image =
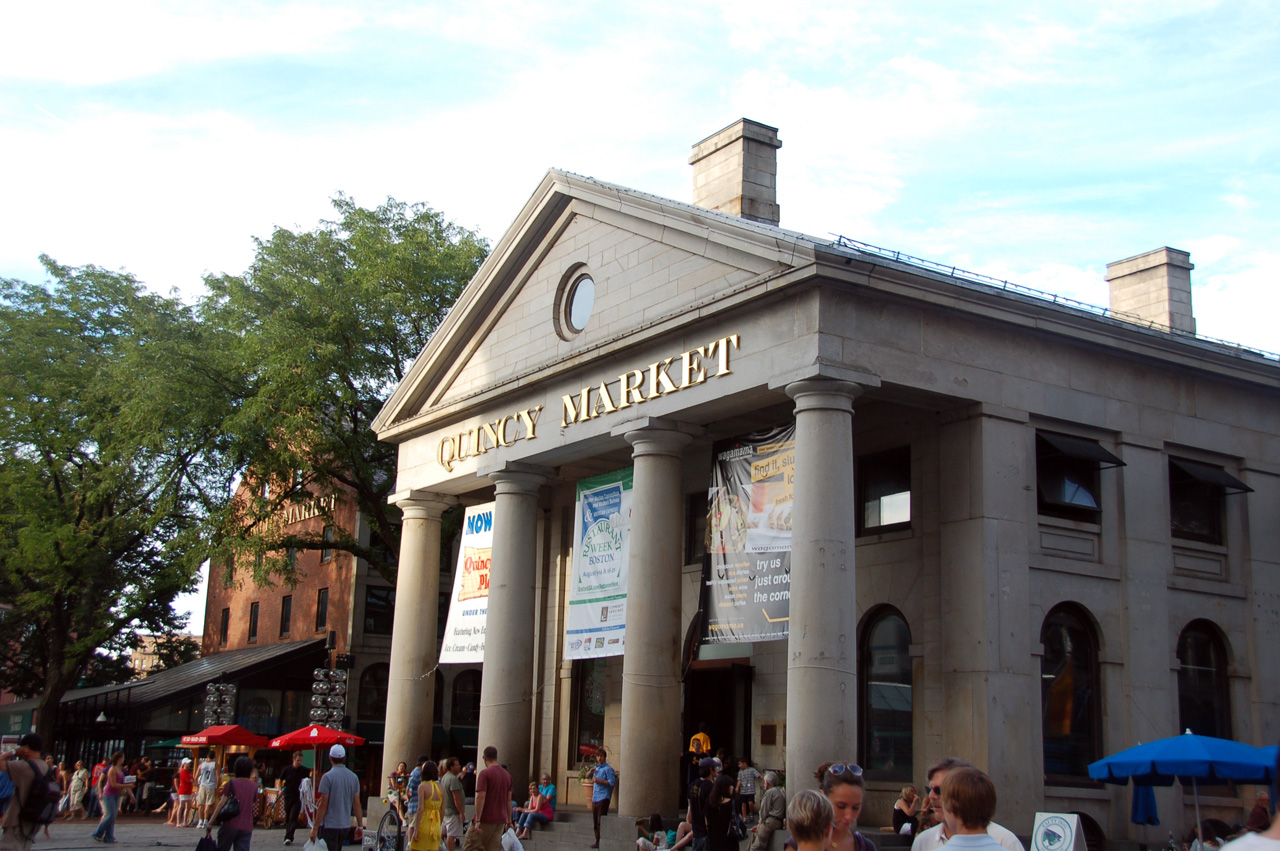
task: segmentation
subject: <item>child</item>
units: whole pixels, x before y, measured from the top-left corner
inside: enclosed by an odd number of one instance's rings
[[[793,796],[787,807],[787,828],[796,842],[799,851],[823,851],[827,846],[832,836],[834,815],[834,811],[827,797],[813,790],[803,790]]]
[[[647,820],[642,817],[635,820],[638,834],[637,845],[639,851],[664,851],[668,846],[668,837],[663,825],[663,820],[660,814],[654,813]]]

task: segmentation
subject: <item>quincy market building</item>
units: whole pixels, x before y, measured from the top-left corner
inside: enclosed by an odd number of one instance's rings
[[[926,766],[944,755],[963,755],[991,774],[1001,795],[997,820],[1026,837],[1036,810],[1080,813],[1094,837],[1149,839],[1129,822],[1129,789],[1091,784],[1084,767],[1107,753],[1189,728],[1261,745],[1280,740],[1280,654],[1275,653],[1280,535],[1280,367],[1273,356],[1195,337],[1187,253],[1165,248],[1109,265],[1113,310],[1092,309],[841,239],[827,241],[780,229],[775,193],[777,130],[743,120],[694,146],[694,206],[551,170],[374,423],[381,439],[400,444],[396,501],[405,512],[386,729],[387,758],[411,758],[429,738],[441,512],[451,504],[495,502],[479,736],[514,772],[517,790],[531,773],[551,770],[565,798],[582,800],[574,769],[594,744],[604,743],[621,775],[615,803],[622,820],[679,807],[682,750],[699,723],[707,723],[713,746],[786,772],[790,789],[806,787],[823,760],[857,761],[868,768],[863,824],[885,824],[901,784],[924,785]],[[566,652],[578,482],[624,468],[631,471],[624,654],[574,659]],[[1242,822],[1253,790],[1218,788],[1200,796],[1205,815]],[[1158,789],[1165,829],[1190,826],[1190,793]],[[717,478],[727,462],[756,457],[741,494]],[[750,539],[782,534],[790,540],[785,566]]]

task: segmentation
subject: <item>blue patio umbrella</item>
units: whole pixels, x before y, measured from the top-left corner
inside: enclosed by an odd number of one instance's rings
[[[1198,782],[1268,782],[1275,764],[1273,753],[1269,765],[1263,749],[1230,740],[1192,734],[1189,729],[1184,734],[1135,746],[1088,765],[1089,776],[1093,779],[1124,785],[1131,779],[1139,786],[1170,786],[1176,778],[1185,785],[1192,785],[1195,800],[1197,831],[1201,821],[1198,802]],[[1154,818],[1154,801],[1151,801],[1151,814]]]
[[[1131,822],[1135,824],[1142,824],[1155,826],[1160,824],[1158,816],[1158,810],[1153,786],[1141,785],[1135,783],[1133,790],[1131,812]]]

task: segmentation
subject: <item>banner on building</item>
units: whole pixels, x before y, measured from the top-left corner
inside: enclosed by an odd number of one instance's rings
[[[566,621],[564,659],[583,659],[622,655],[625,641],[628,547],[630,529],[633,470],[628,469],[580,481],[577,487],[574,545]]]
[[[439,657],[439,663],[482,663],[484,655],[492,543],[494,502],[466,508],[458,558],[447,620]]]
[[[704,629],[703,640],[708,643],[740,643],[780,639],[788,636],[795,444],[794,423],[715,444],[712,480],[708,494],[707,547],[708,553],[703,592]]]

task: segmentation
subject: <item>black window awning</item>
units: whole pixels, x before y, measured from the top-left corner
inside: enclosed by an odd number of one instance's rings
[[[1098,463],[1100,469],[1127,466],[1122,460],[1094,440],[1045,431],[1037,431],[1037,436],[1058,453],[1064,456]]]
[[[1254,492],[1251,488],[1219,466],[1170,456],[1169,460],[1170,466],[1194,480],[1205,484],[1223,488],[1226,493],[1243,493]]]

